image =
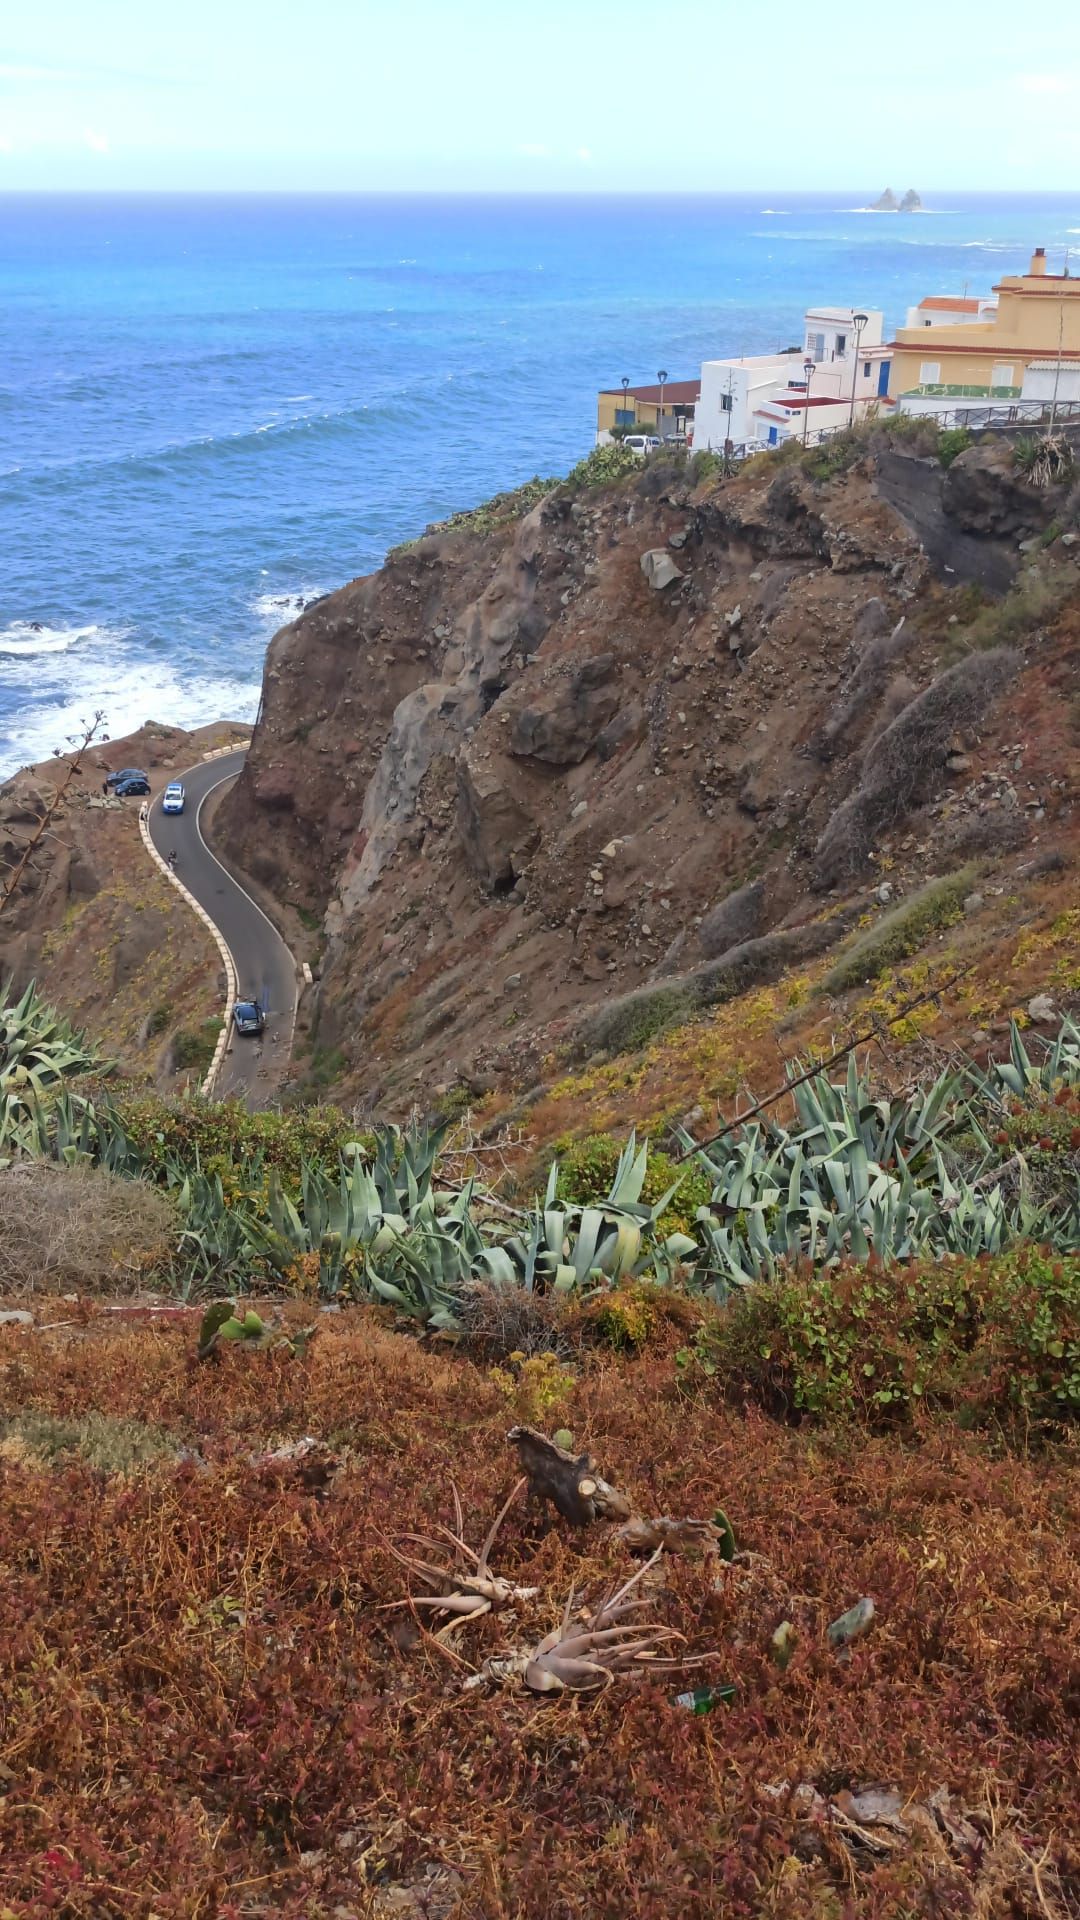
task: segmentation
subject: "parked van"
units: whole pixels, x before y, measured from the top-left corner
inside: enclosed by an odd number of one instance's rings
[[[638,454],[643,458],[660,447],[661,443],[659,437],[642,434],[626,435],[621,444]]]

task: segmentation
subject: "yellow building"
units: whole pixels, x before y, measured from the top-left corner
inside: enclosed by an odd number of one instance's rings
[[[967,323],[950,318],[950,324],[921,324],[898,329],[893,348],[889,393],[896,400],[907,394],[941,399],[990,397],[1007,401],[1020,398],[1029,364],[1051,361],[1074,373],[1080,365],[1080,278],[1048,273],[1044,248],[1035,249],[1027,274],[1005,277],[994,289],[999,304],[983,318]]]
[[[659,384],[620,387],[601,391],[598,396],[597,423],[597,444],[607,444],[614,428],[655,435],[663,439],[683,440],[692,431],[695,405],[699,397],[701,383],[699,379],[667,382],[662,389]]]

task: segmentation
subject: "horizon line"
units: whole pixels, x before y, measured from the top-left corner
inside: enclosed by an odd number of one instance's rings
[[[799,187],[610,187],[569,185],[501,187],[248,186],[208,185],[134,186],[97,184],[0,186],[0,199],[59,194],[74,198],[194,196],[275,196],[400,198],[404,197],[513,199],[544,197],[603,198],[624,197],[644,198],[754,196],[783,194],[798,199],[860,191],[846,186],[805,188]],[[1080,190],[1045,187],[944,187],[917,189],[921,193],[1023,200],[1035,195],[1080,201]],[[861,208],[850,211],[875,211],[879,209]]]

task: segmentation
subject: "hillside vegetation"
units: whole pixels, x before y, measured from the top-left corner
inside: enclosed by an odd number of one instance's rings
[[[1080,645],[1068,482],[998,449],[875,429],[723,473],[604,449],[559,485],[538,481],[429,532],[278,636],[248,769],[228,808],[231,845],[309,938],[319,986],[303,999],[297,1075],[283,1107],[259,1113],[169,1090],[180,1036],[210,1030],[214,999],[205,967],[154,1035],[54,986],[75,975],[84,910],[35,871],[13,914],[0,1043],[0,1920],[1027,1920],[1074,1920],[1080,1909],[1074,1782],[1080,1365],[1080,913],[1073,902]]]

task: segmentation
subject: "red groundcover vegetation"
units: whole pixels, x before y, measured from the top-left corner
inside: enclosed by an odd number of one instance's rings
[[[0,1912],[6,1920],[236,1920],[258,1915],[578,1920],[771,1915],[779,1920],[1062,1919],[1080,1912],[1080,1856],[1076,1841],[1076,1481],[1064,1442],[1031,1453],[932,1416],[900,1435],[789,1425],[680,1387],[669,1341],[637,1357],[596,1353],[575,1360],[538,1423],[567,1427],[642,1515],[730,1516],[738,1557],[666,1555],[647,1616],[678,1629],[707,1665],[578,1697],[463,1683],[492,1654],[531,1647],[557,1623],[572,1587],[588,1606],[637,1565],[610,1523],[579,1529],[519,1499],[493,1550],[496,1569],[538,1595],[434,1643],[431,1618],[392,1604],[423,1590],[387,1545],[453,1521],[452,1480],[461,1492],[467,1540],[477,1546],[515,1478],[513,1381],[393,1333],[364,1311],[338,1316],[305,1353],[233,1351],[196,1363],[194,1322],[121,1328],[94,1310],[84,1326],[0,1332]],[[844,1651],[828,1645],[826,1625],[864,1595],[876,1605],[872,1629]],[[699,1716],[674,1703],[681,1689],[734,1684],[734,1700]],[[769,1643],[784,1619],[796,1629],[795,1654],[781,1671]],[[286,1451],[309,1434],[335,1455]]]

